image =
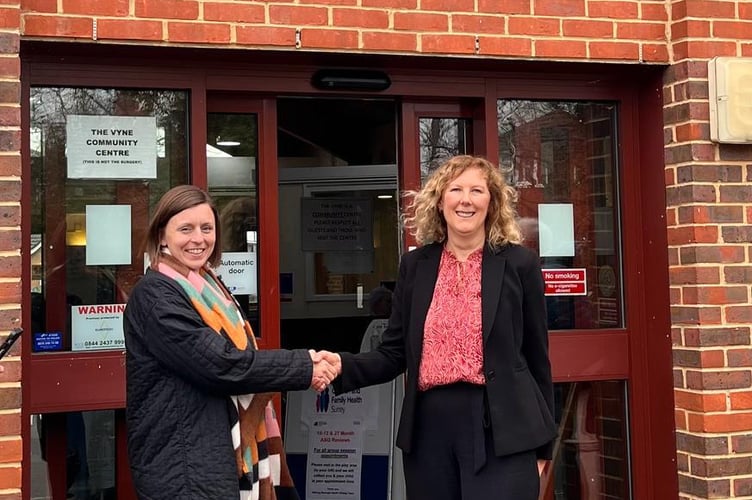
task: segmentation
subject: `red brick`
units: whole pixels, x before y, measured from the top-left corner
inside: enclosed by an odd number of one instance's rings
[[[358,0],[299,0],[299,4],[311,4],[324,5],[347,6],[358,6]]]
[[[0,414],[0,436],[10,436],[19,435],[21,431],[21,416],[20,412],[18,413]]]
[[[679,216],[678,220],[680,224],[690,224],[695,223],[699,224],[718,223],[735,223],[742,224],[744,221],[744,214],[743,207],[730,205],[719,205],[717,206],[682,206],[678,208],[678,212]]]
[[[709,21],[692,19],[684,19],[677,22],[672,23],[670,27],[672,41],[677,41],[683,38],[709,38],[711,26]]]
[[[20,201],[21,189],[21,182],[18,180],[0,180],[0,201],[14,201],[12,202]]]
[[[57,12],[57,0],[22,0],[22,12],[53,13]]]
[[[5,278],[13,278],[21,275],[21,256],[6,256],[4,257],[0,257],[0,277]]]
[[[729,392],[730,400],[730,409],[735,410],[752,409],[752,391],[745,391],[741,392]]]
[[[20,436],[16,439],[6,440],[0,440],[0,463],[8,463],[21,462],[22,458],[22,442]]]
[[[528,57],[532,56],[532,42],[530,38],[514,38],[492,37],[480,37],[480,53],[487,55],[524,57]]]
[[[508,24],[508,32],[512,35],[523,35],[527,36],[544,35],[559,35],[561,32],[561,21],[557,19],[551,19],[531,17],[514,17],[509,19]]]
[[[710,127],[708,123],[703,123],[693,122],[676,126],[676,138],[677,142],[685,142],[701,140],[710,141]]]
[[[739,14],[740,19],[752,19],[752,4],[748,2],[739,2],[738,4]]]
[[[713,22],[713,36],[719,38],[742,39],[748,39],[752,38],[752,22],[745,22],[739,21],[735,22],[729,21],[722,21],[718,20]]]
[[[628,19],[637,19],[638,15],[638,4],[633,1],[600,1],[588,0],[588,16],[592,18],[605,18]]]
[[[731,1],[723,1],[705,0],[701,1],[693,0],[673,2],[674,7],[680,17],[709,18],[734,18],[736,15],[736,6],[737,2]]]
[[[657,21],[668,22],[668,14],[666,10],[666,5],[664,2],[653,4],[642,2],[640,5],[640,9],[641,13],[640,18],[646,21]]]
[[[478,0],[478,11],[484,13],[513,14],[519,14],[526,15],[532,13],[531,6],[531,0],[507,0],[503,1],[495,0]]]
[[[18,33],[0,32],[0,54],[10,54],[16,56],[18,55],[20,44],[20,37]]]
[[[594,59],[607,59],[636,60],[639,58],[639,45],[635,43],[619,42],[607,42],[589,42],[589,56]]]
[[[562,35],[570,37],[603,38],[614,38],[614,23],[610,21],[576,20],[563,19],[562,24]]]
[[[271,46],[279,46],[294,47],[295,43],[295,29],[291,28],[260,26],[238,26],[236,29],[236,42],[240,45]]]
[[[726,308],[726,322],[730,324],[745,324],[752,323],[752,306],[730,306]]]
[[[700,359],[701,365],[705,368],[721,368],[726,367],[726,362],[725,355],[724,351],[720,350],[704,350],[700,352]]]
[[[136,17],[143,17],[159,19],[172,19],[197,20],[199,11],[198,2],[193,0],[134,0]]]
[[[691,389],[702,390],[723,390],[749,388],[752,383],[752,372],[747,370],[709,371],[704,371],[686,370],[686,377],[687,387]]]
[[[167,24],[167,35],[170,42],[207,43],[229,43],[231,34],[229,25],[221,24],[199,23],[180,23],[172,22]]]
[[[233,22],[256,23],[263,23],[265,20],[265,9],[263,5],[252,5],[233,2],[208,2],[204,4],[203,18],[207,21],[220,21]]]
[[[425,32],[438,31],[444,32],[448,31],[449,21],[449,17],[447,14],[412,12],[396,12],[394,15],[393,25],[395,30],[399,30]]]
[[[17,8],[0,8],[0,28],[13,29],[19,29],[21,22],[21,11]]]
[[[691,227],[668,228],[668,240],[670,245],[681,245],[699,243],[718,243],[718,227],[714,226],[689,226]]]
[[[670,268],[669,273],[670,283],[674,285],[699,284],[718,284],[720,281],[720,272],[718,267],[698,266],[681,266]]]
[[[646,40],[666,40],[666,35],[664,25],[655,23],[617,23],[617,34],[615,38],[625,40],[625,39]]]
[[[5,127],[20,127],[21,123],[21,113],[20,108],[11,106],[0,105],[0,126]]]
[[[462,15],[456,14],[451,17],[452,32],[474,33],[479,34],[483,33],[494,34],[504,34],[506,30],[504,18],[499,16]]]
[[[98,38],[103,39],[138,40],[163,40],[163,23],[159,21],[131,20],[107,19],[102,19],[98,21]]]
[[[560,40],[536,40],[534,44],[534,55],[537,57],[544,57],[568,59],[585,58],[587,54],[586,42],[582,41]]]
[[[417,51],[417,34],[389,33],[366,32],[362,34],[362,48],[367,50],[386,51],[411,52]]]
[[[746,286],[688,286],[683,288],[683,304],[703,304],[718,305],[748,303],[749,298]]]
[[[113,16],[124,16],[128,15],[129,9],[129,0],[62,0],[62,12],[65,14],[76,14],[94,16],[92,15]]]
[[[2,238],[0,238],[0,251],[16,250],[20,249],[21,245],[21,230],[7,230],[2,232]]]
[[[20,77],[20,58],[17,56],[10,55],[12,56],[0,56],[0,77],[7,78],[16,78],[16,79]]]
[[[421,44],[422,52],[427,53],[467,54],[474,54],[475,46],[475,37],[466,35],[421,35]]]
[[[382,10],[355,8],[337,8],[332,11],[333,24],[338,27],[356,27],[380,29],[386,29],[389,25],[389,18],[388,13]]]
[[[5,489],[19,489],[21,486],[21,467],[2,467],[0,470],[0,490]]]
[[[697,59],[709,59],[716,56],[736,56],[736,42],[725,42],[706,40],[694,40],[692,41],[681,41],[673,44],[675,59],[677,61],[688,58]]]
[[[662,62],[667,63],[669,60],[668,51],[668,47],[664,44],[648,44],[642,43],[642,60],[645,62]]]
[[[726,410],[726,398],[725,394],[715,393],[717,394],[708,394],[678,390],[674,391],[675,406],[682,409],[699,412],[714,412]]]
[[[421,0],[421,9],[428,11],[464,12],[473,12],[475,9],[475,0]]]
[[[670,309],[671,313],[672,322],[677,325],[719,325],[721,322],[721,307],[715,307],[679,306],[673,304]],[[691,345],[688,341],[687,345]]]
[[[728,363],[728,367],[752,367],[752,349],[730,349],[727,351]]]
[[[269,17],[271,24],[289,25],[298,26],[324,26],[328,24],[328,15],[327,8],[304,6],[271,5],[269,8]]]
[[[358,48],[358,32],[354,30],[320,29],[305,28],[302,31],[301,39],[303,48],[320,48],[343,49],[353,49]]]
[[[539,16],[557,16],[568,17],[585,16],[585,0],[533,0],[534,9],[533,10],[533,14]]]
[[[25,15],[22,28],[23,35],[28,36],[65,37],[88,38],[89,40],[92,36],[93,21],[89,18],[56,16],[30,15]]]
[[[675,425],[678,430],[683,430],[687,429],[687,412],[683,410],[675,408]]]
[[[748,431],[752,426],[752,413],[746,412],[740,412],[736,413],[707,415],[688,414],[688,427],[690,431],[716,433]]]
[[[9,304],[7,303],[20,304],[21,300],[21,291],[20,282],[16,282],[14,283],[0,283],[0,303]]]
[[[417,8],[417,0],[361,0],[361,5],[366,8],[370,7],[377,8],[400,9],[408,10]]]

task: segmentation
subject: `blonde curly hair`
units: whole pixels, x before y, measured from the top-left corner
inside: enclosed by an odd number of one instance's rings
[[[453,180],[470,168],[478,168],[485,178],[490,194],[490,201],[485,222],[486,241],[490,246],[497,248],[507,243],[521,243],[523,238],[516,219],[516,212],[513,206],[517,198],[516,190],[507,184],[498,168],[485,158],[474,156],[462,155],[450,158],[432,173],[420,191],[408,191],[404,195],[413,199],[407,208],[411,215],[404,218],[405,226],[421,245],[436,242],[445,242],[447,235],[447,224],[438,207],[447,185]]]

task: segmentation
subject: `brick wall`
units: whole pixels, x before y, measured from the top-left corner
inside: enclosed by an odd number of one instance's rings
[[[22,0],[22,34],[29,38],[43,37],[128,42],[139,41],[299,50],[397,53],[454,54],[573,60],[593,60],[668,63],[666,28],[669,4],[665,1],[633,0],[294,0],[227,2],[204,0]],[[296,29],[300,43],[296,49]]]
[[[20,197],[21,193],[20,122],[20,69],[19,46],[20,5],[0,1],[0,340],[4,339],[9,330],[20,325],[21,282],[20,231],[21,218]],[[22,447],[21,432],[21,370],[19,341],[1,363],[4,371],[0,375],[0,500],[20,500]]]
[[[752,221],[752,145],[718,145],[710,142],[707,61],[714,56],[752,56],[752,3],[745,1],[694,1],[672,2],[670,25],[672,65],[665,76],[664,99],[667,206],[674,355],[674,370],[679,481],[682,499],[752,497],[752,374],[752,308],[750,304]]]

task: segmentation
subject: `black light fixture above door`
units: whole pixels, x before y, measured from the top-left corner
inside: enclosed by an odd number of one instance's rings
[[[314,73],[311,80],[311,84],[316,88],[322,90],[351,90],[382,91],[388,89],[392,82],[386,72],[375,70],[347,69],[320,69]]]

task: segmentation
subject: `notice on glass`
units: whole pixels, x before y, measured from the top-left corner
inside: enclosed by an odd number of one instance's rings
[[[362,421],[346,419],[323,419],[314,421],[309,431],[306,495],[306,500],[360,499],[360,490],[363,444],[363,430]]]
[[[123,314],[126,304],[107,304],[103,305],[79,305],[71,307],[72,351],[82,351],[108,349],[121,349],[125,348],[123,328]]]
[[[572,257],[575,255],[573,204],[538,204],[538,211],[539,239],[539,252],[541,257]]]
[[[153,179],[157,177],[157,133],[156,118],[152,116],[116,116],[68,115],[66,124],[67,142],[66,146],[68,178],[75,179]]]
[[[256,252],[223,252],[220,265],[215,271],[228,289],[234,295],[250,295],[254,300],[257,295],[257,256]]]
[[[371,200],[366,198],[301,198],[301,240],[302,250],[310,252],[369,250],[373,250],[372,221],[372,207]]]
[[[131,265],[131,205],[86,205],[86,265]]]

